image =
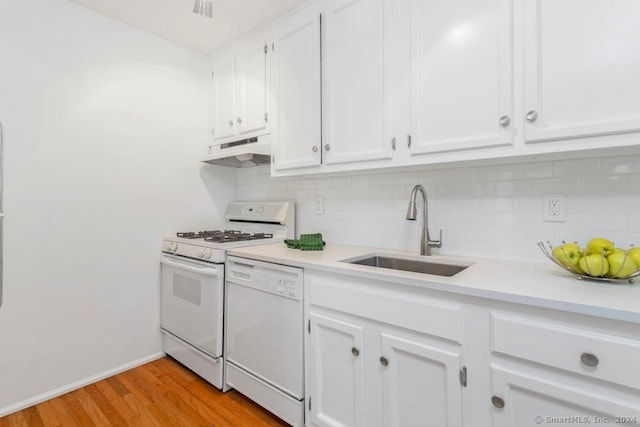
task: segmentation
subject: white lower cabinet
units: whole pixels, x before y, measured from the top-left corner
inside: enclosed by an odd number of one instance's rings
[[[327,286],[322,286],[326,279],[312,274],[308,300],[307,383],[307,426],[389,426],[449,426],[453,427],[462,426],[462,387],[460,376],[462,367],[461,346],[458,342],[458,327],[442,329],[430,322],[422,323],[418,317],[415,329],[402,327],[418,307],[426,313],[431,309],[459,316],[459,305],[426,300],[404,300],[397,292],[385,288],[385,283],[372,283],[373,294],[364,292],[366,284],[357,280],[350,284],[340,279],[328,279]],[[356,315],[344,313],[344,307],[357,301]],[[422,330],[432,328],[433,333],[440,335],[455,331],[451,338],[434,336]]]
[[[306,270],[305,275],[305,316],[308,323],[306,338],[306,425],[311,426],[461,427],[466,426],[523,427],[555,424],[640,425],[640,328],[634,323],[480,298],[468,297],[412,286],[318,271]]]
[[[597,325],[585,327],[585,323],[596,320],[562,313],[554,319],[540,315],[523,315],[513,312],[491,311],[491,341],[492,345],[491,372],[491,401],[494,427],[533,426],[565,423],[597,425],[640,425],[640,370],[637,365],[640,358],[640,341],[637,330],[629,336],[623,333],[631,325],[623,323],[613,323],[612,327],[600,329]]]
[[[382,332],[380,336],[381,346],[381,355],[379,359],[383,380],[383,409],[385,426],[417,426],[422,425],[445,426],[462,426],[462,397],[460,379],[461,357],[459,352],[451,351],[426,343],[418,337],[409,338],[397,336],[392,332]]]
[[[440,426],[462,426],[461,415],[461,388],[460,379],[461,359],[459,351],[439,346],[426,337],[400,330],[365,319],[354,318],[314,307],[310,314],[309,350],[310,354],[309,379],[311,402],[308,406],[310,425],[319,426],[417,426],[421,425]]]
[[[603,386],[599,387],[590,383],[570,383],[567,378],[552,371],[533,373],[524,366],[509,368],[496,364],[491,366],[493,418],[493,427],[532,427],[542,425],[565,424],[579,424],[600,426],[609,425],[640,425],[640,404],[637,393],[628,395],[627,398],[616,395],[615,391]]]
[[[336,319],[329,316],[311,313],[310,318],[310,335],[314,338],[310,340],[309,352],[310,356],[309,375],[313,380],[309,385],[310,394],[314,397],[308,404],[309,425],[328,426],[360,426],[364,425],[363,401],[365,389],[364,384],[364,370],[363,359],[359,353],[363,347],[364,339],[364,333],[363,326],[356,323]]]

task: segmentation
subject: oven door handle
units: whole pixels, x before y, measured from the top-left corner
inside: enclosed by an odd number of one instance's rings
[[[199,274],[203,275],[212,276],[218,276],[218,270],[216,267],[212,266],[199,267],[192,265],[180,262],[174,261],[166,256],[161,256],[161,263],[170,266],[188,271]]]

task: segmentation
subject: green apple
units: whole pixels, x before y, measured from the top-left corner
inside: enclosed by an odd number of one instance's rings
[[[606,257],[605,257],[600,254],[595,253],[593,254],[586,255],[580,259],[579,264],[582,269],[590,276],[604,276],[609,270],[609,264]]]
[[[623,278],[628,276],[638,270],[638,266],[634,260],[624,252],[619,252],[615,251],[606,258],[609,264],[609,269],[608,276],[615,278]]]
[[[584,255],[582,250],[577,243],[565,243],[564,245],[554,247],[552,252],[554,259],[564,266],[577,272],[580,274],[584,274],[584,271],[580,268],[579,263],[580,260]]]
[[[633,247],[629,249],[628,254],[628,255],[638,266],[640,269],[640,247]]]
[[[587,255],[593,254],[604,255],[605,257],[610,255],[614,250],[614,246],[612,242],[607,239],[603,238],[595,238],[588,241],[585,253]]]

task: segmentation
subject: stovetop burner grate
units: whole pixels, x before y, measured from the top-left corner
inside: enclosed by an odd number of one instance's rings
[[[272,233],[244,233],[238,230],[204,230],[206,231],[192,232],[181,232],[177,233],[177,237],[189,239],[203,239],[208,242],[222,243],[255,240],[274,238]]]

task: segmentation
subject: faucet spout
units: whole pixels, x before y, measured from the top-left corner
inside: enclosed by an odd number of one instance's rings
[[[418,184],[413,187],[410,196],[409,204],[406,216],[407,220],[417,220],[417,214],[416,201],[418,193],[421,193],[424,203],[424,219],[420,243],[420,254],[428,256],[432,255],[431,247],[441,248],[442,244],[442,230],[440,230],[440,236],[439,240],[432,241],[430,238],[428,228],[428,199],[426,191],[422,185]]]

